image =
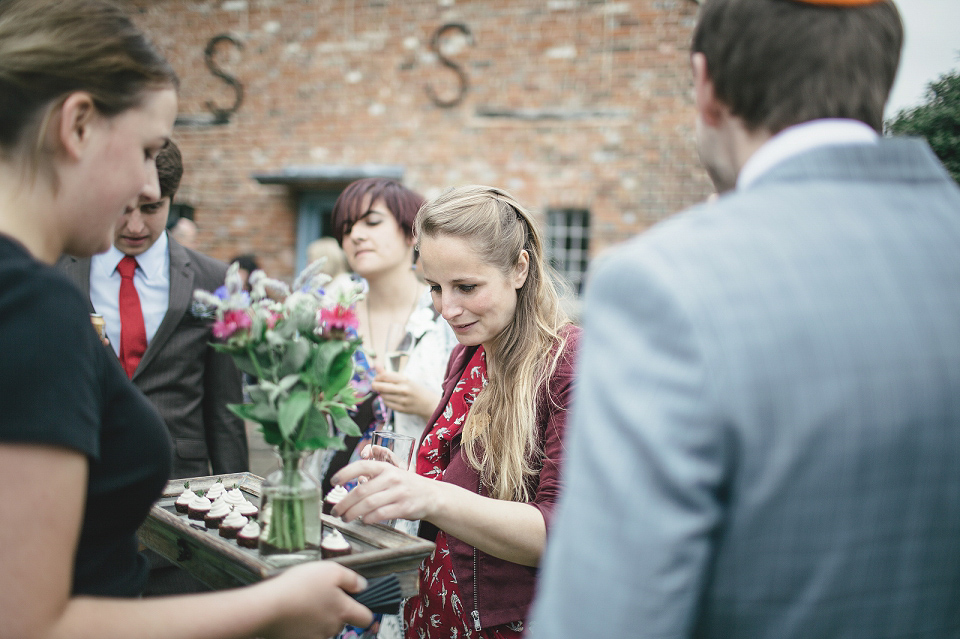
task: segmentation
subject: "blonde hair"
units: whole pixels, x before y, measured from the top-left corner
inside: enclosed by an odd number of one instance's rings
[[[311,263],[321,258],[326,258],[322,271],[331,277],[335,277],[340,274],[348,272],[349,268],[345,253],[341,248],[337,240],[331,237],[322,237],[311,242],[307,247],[307,262]]]
[[[467,186],[449,190],[420,209],[414,225],[415,238],[451,236],[466,240],[486,262],[507,275],[513,273],[524,250],[529,256],[528,277],[517,293],[517,304],[513,320],[495,340],[491,349],[487,351],[488,383],[473,404],[463,429],[462,439],[468,460],[480,473],[493,498],[526,502],[532,499],[532,480],[539,472],[542,453],[536,421],[536,408],[541,399],[549,396],[548,382],[556,367],[565,343],[559,329],[570,321],[562,309],[551,270],[545,260],[540,233],[530,214],[510,195],[501,189],[485,186]]]
[[[46,127],[56,108],[71,92],[82,91],[89,93],[98,111],[106,117],[111,117],[141,104],[149,89],[178,88],[178,79],[170,65],[121,9],[103,0],[1,0],[0,5],[0,153],[6,158],[17,152],[23,155],[32,175],[40,167]]]

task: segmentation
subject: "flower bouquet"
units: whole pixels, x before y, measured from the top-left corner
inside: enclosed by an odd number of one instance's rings
[[[281,461],[280,469],[265,479],[262,489],[260,551],[263,555],[313,555],[319,548],[321,527],[319,512],[321,498],[319,484],[300,468],[304,456],[317,449],[343,449],[343,435],[360,436],[360,431],[347,412],[362,400],[351,383],[354,372],[354,354],[362,341],[354,336],[358,321],[352,308],[362,293],[351,290],[328,296],[323,288],[331,279],[320,271],[322,260],[307,266],[290,288],[257,270],[250,274],[251,292],[244,291],[236,263],[229,268],[224,286],[213,294],[198,289],[194,294],[194,305],[215,319],[213,333],[220,342],[212,344],[216,350],[231,355],[238,368],[256,379],[244,387],[250,401],[228,407],[241,418],[257,422],[266,442],[274,446]]]

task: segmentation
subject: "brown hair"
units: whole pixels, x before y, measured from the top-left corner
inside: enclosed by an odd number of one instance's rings
[[[140,105],[147,90],[179,86],[177,76],[167,61],[119,8],[102,0],[1,0],[0,5],[0,152],[5,156],[19,149],[34,169],[39,165],[43,138],[49,117],[60,100],[75,91],[89,92],[100,114],[110,117]]]
[[[182,156],[178,146],[170,139],[162,150],[157,154],[155,163],[157,171],[161,198],[168,197],[172,200],[178,190],[183,173]]]
[[[331,224],[333,236],[342,244],[344,236],[348,234],[353,225],[366,211],[361,209],[365,195],[370,195],[369,205],[381,198],[398,223],[408,239],[413,237],[412,226],[418,210],[424,201],[423,197],[394,180],[383,178],[365,178],[356,181],[347,186],[338,198],[333,208]]]
[[[517,304],[512,323],[497,337],[491,350],[487,351],[488,383],[471,408],[463,429],[464,449],[471,464],[481,472],[493,498],[528,502],[532,492],[530,480],[539,472],[540,445],[536,424],[536,407],[539,399],[548,393],[547,384],[562,354],[565,341],[558,331],[570,321],[561,307],[554,276],[546,261],[540,232],[530,213],[504,190],[485,186],[467,186],[448,190],[435,200],[424,205],[416,217],[415,232],[417,238],[451,236],[465,239],[487,263],[509,275],[517,265],[524,250],[529,256],[528,274],[523,286],[517,290]]]
[[[848,118],[862,121],[880,132],[882,128],[883,110],[896,74],[903,38],[903,27],[897,9],[890,0],[859,7],[818,6],[791,0],[707,0],[703,5],[693,36],[691,51],[704,54],[716,95],[752,132],[761,129],[773,134],[793,125],[820,118]]]

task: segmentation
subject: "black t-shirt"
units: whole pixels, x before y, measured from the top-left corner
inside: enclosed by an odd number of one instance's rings
[[[73,594],[115,596],[137,596],[146,582],[148,565],[138,552],[135,534],[162,490],[171,468],[172,446],[165,425],[150,403],[127,378],[117,360],[95,334],[81,293],[61,274],[32,258],[22,246],[0,235],[0,442],[39,443],[76,450],[88,457],[89,471],[84,517],[75,561]]]

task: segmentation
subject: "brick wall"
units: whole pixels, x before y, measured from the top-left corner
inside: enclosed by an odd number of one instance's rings
[[[689,0],[294,0],[127,0],[126,4],[172,62],[182,79],[180,112],[184,116],[203,116],[208,100],[223,108],[233,104],[234,92],[205,67],[203,51],[212,37],[226,32],[244,44],[242,50],[223,42],[214,58],[223,70],[241,80],[247,97],[227,125],[178,126],[174,134],[183,149],[186,168],[180,199],[195,207],[201,250],[225,260],[240,252],[255,252],[269,273],[287,278],[293,273],[297,196],[287,186],[258,184],[251,174],[277,172],[290,165],[356,165],[371,163],[404,166],[406,185],[431,197],[450,184],[481,183],[505,187],[538,214],[552,207],[587,208],[592,214],[591,249],[592,254],[703,198],[711,190],[694,151],[688,45],[697,3]],[[426,95],[425,84],[444,100],[458,94],[458,79],[430,49],[436,28],[451,22],[467,25],[474,40],[451,29],[440,40],[440,52],[461,67],[469,78],[469,89],[459,106],[441,109]]]

